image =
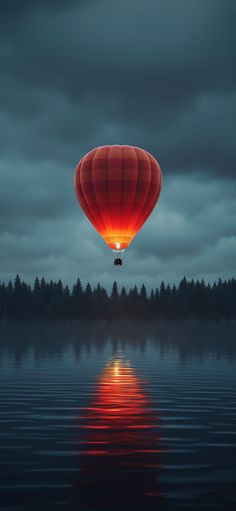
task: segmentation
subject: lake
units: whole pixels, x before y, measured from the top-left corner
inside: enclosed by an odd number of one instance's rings
[[[0,329],[0,478],[1,511],[68,510],[92,511],[131,510],[231,510],[236,509],[236,324],[202,322],[137,324],[119,323],[68,324],[50,323],[1,324]]]

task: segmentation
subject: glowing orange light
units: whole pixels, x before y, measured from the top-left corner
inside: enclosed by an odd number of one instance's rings
[[[125,499],[130,498],[133,506],[136,500],[140,505],[140,500],[144,499],[144,508],[147,500],[160,495],[157,491],[157,477],[159,469],[159,457],[161,450],[159,445],[158,420],[154,414],[142,387],[142,383],[129,364],[120,358],[115,358],[105,369],[99,379],[92,405],[86,409],[84,429],[87,433],[82,451],[80,473],[84,475],[80,487],[80,495],[84,506],[89,503],[93,505],[99,501],[104,510],[112,509],[112,503],[115,497],[122,500],[122,507]]]

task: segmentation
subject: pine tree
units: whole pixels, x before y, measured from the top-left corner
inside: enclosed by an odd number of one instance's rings
[[[145,285],[143,284],[142,284],[140,292],[140,298],[145,302],[147,298],[147,294]]]
[[[121,290],[120,296],[122,300],[126,299],[127,294],[125,289],[124,286],[123,286]]]
[[[159,295],[159,304],[158,315],[159,317],[163,317],[165,313],[166,295],[165,285],[163,281],[161,283]]]
[[[1,284],[0,285],[0,318],[6,318],[7,316],[7,289],[4,283],[3,283]]]
[[[113,283],[111,295],[111,300],[113,301],[117,301],[119,296],[118,292],[118,288],[117,283],[115,280]]]
[[[72,294],[72,317],[76,319],[78,319],[82,317],[83,311],[83,290],[81,282],[79,278],[78,278],[76,283],[73,287]]]

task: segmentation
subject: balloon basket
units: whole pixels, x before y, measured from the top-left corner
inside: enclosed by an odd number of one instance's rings
[[[118,258],[117,258],[115,259],[114,260],[114,265],[122,265],[123,264],[122,259]]]
[[[114,265],[117,266],[121,266],[123,264],[122,260],[124,253],[125,250],[124,249],[122,250],[112,250],[114,257]]]

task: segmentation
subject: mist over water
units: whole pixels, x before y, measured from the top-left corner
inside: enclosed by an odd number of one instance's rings
[[[205,322],[136,324],[120,323],[67,324],[51,323],[1,324],[0,329],[0,474],[1,510],[54,510],[107,511],[113,509],[158,509],[163,510],[188,509],[211,509],[234,510],[236,505],[236,331],[234,323],[209,323]]]

